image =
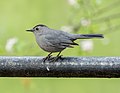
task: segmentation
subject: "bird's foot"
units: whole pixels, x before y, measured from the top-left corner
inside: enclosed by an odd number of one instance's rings
[[[61,59],[63,55],[59,55],[61,56],[58,56],[50,58],[50,62],[54,62],[58,60],[59,59]]]
[[[43,62],[45,62],[47,60],[51,59],[52,55],[48,55],[47,57],[43,58]]]

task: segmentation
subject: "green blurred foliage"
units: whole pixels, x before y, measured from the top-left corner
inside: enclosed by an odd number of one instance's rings
[[[42,56],[48,54],[39,48],[35,41],[34,35],[31,33],[26,32],[25,30],[31,28],[36,25],[39,24],[45,24],[52,28],[56,29],[60,29],[63,26],[72,26],[76,29],[71,33],[103,33],[105,37],[103,40],[94,39],[93,42],[94,46],[92,52],[90,52],[82,51],[80,47],[77,46],[73,49],[67,49],[62,53],[66,56],[78,56],[82,55],[93,56],[118,56],[120,55],[120,51],[118,46],[119,34],[120,32],[114,32],[119,30],[119,17],[118,19],[119,14],[118,9],[119,11],[119,7],[118,5],[119,1],[117,1],[109,0],[112,2],[108,2],[108,0],[102,1],[104,0],[78,0],[78,2],[74,4],[74,3],[70,5],[71,4],[67,1],[76,1],[74,0],[59,0],[61,1],[55,0],[37,0],[33,1],[25,0],[16,0],[9,1],[5,0],[1,0],[0,3],[0,13],[1,11],[0,20],[0,38],[1,36],[0,43],[0,55],[16,55],[20,56],[27,55],[37,55]],[[17,41],[13,45],[11,49],[13,50],[9,52],[6,48],[7,41],[12,38],[13,39],[17,39]],[[81,24],[82,19],[84,22],[84,19],[90,21],[90,25],[86,26],[81,25]],[[79,39],[77,42],[80,43]],[[70,52],[74,52],[72,53],[70,55]],[[110,33],[113,32],[115,33]]]
[[[0,92],[3,93],[119,93],[120,91],[119,85],[120,85],[119,81],[120,81],[119,79],[81,79],[75,78],[67,79],[63,78],[61,79],[59,78],[55,79],[54,77],[54,79],[50,78],[33,78],[35,79],[31,78],[23,78],[17,79],[19,78],[13,79],[2,79],[4,78],[0,79],[0,88],[1,88]]]
[[[119,20],[120,12],[119,14],[120,5],[119,7],[120,1],[118,0],[75,0],[78,2],[76,3],[69,3],[70,0],[9,0],[11,1],[5,0],[0,0],[0,55],[8,55],[23,56],[27,55],[40,56],[45,56],[47,53],[40,49],[36,43],[35,40],[34,35],[31,33],[26,32],[25,30],[31,28],[36,25],[39,24],[45,24],[52,28],[57,29],[61,29],[61,27],[66,26],[72,26],[74,30],[70,33],[103,33],[105,38],[101,40],[97,39],[94,39],[93,42],[94,45],[92,51],[84,51],[80,48],[82,47],[77,46],[73,49],[67,49],[63,52],[64,56],[120,56],[119,42],[120,38],[119,36],[120,32],[119,30],[120,26],[120,18]],[[41,78],[43,79],[26,79],[28,78],[22,79],[15,79],[1,78],[0,81],[1,93],[57,93],[74,93],[72,92],[79,93],[114,93],[112,92],[118,93],[120,92],[119,85],[120,85],[119,81],[120,81],[119,79],[47,79]],[[14,43],[12,47],[10,51],[6,49],[7,42],[12,39]],[[90,21],[89,25],[85,26],[81,24],[82,20],[84,24],[84,20]],[[76,42],[81,43],[79,42],[83,40],[77,40]]]

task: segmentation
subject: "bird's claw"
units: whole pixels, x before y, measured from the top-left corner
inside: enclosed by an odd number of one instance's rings
[[[51,59],[52,55],[48,55],[47,57],[43,58],[43,62],[45,62],[47,60]]]
[[[59,53],[56,57],[52,57],[51,53],[52,55],[52,51],[49,55],[48,53],[48,56],[44,58],[43,59],[44,64],[46,60],[50,60],[50,62],[54,62],[58,60],[59,59],[61,59],[63,55],[60,55],[61,52],[59,52]]]
[[[58,60],[59,59],[61,59],[63,55],[59,55],[61,56],[58,56],[51,58],[50,62],[54,62]]]

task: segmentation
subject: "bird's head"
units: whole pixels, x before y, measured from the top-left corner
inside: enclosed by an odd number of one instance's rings
[[[31,29],[25,31],[34,32],[39,32],[43,30],[44,29],[48,28],[46,25],[40,24],[35,26]]]

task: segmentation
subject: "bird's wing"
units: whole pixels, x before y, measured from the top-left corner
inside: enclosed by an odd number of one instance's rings
[[[72,48],[71,44],[72,45],[78,45],[78,44],[70,40],[71,39],[61,34],[56,34],[54,35],[49,35],[45,36],[45,37],[49,43],[51,43],[54,47],[63,48],[69,47]]]

